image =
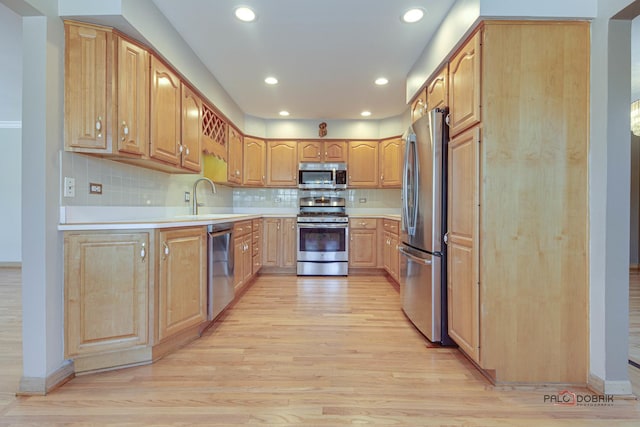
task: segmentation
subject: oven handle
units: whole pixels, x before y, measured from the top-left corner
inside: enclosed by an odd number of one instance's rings
[[[348,223],[296,223],[298,224],[298,228],[348,228]]]

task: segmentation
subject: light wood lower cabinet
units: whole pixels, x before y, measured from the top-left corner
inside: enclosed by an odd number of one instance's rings
[[[159,230],[157,239],[158,247],[158,273],[157,340],[161,341],[190,327],[199,325],[206,321],[207,309],[206,267],[207,263],[206,250],[206,227],[191,227],[185,228]]]
[[[123,233],[93,232],[86,233],[66,232],[65,238],[65,358],[76,359],[76,372],[139,362],[150,356],[144,350],[149,342],[148,329],[149,305],[149,250],[150,238],[148,232],[129,232]],[[118,351],[118,357],[109,357]]]
[[[253,228],[252,221],[242,221],[234,224],[233,239],[234,237],[234,286],[236,293],[251,280],[253,273],[253,258],[252,253],[253,249]]]
[[[374,218],[351,218],[349,222],[349,268],[361,268],[365,267],[374,268],[377,266],[377,220]]]
[[[255,276],[262,266],[262,219],[253,219],[252,222],[252,248],[251,252],[252,256],[252,274]]]
[[[383,246],[384,268],[391,277],[399,284],[400,258],[398,249],[399,243],[399,222],[395,220],[384,219],[382,222],[383,232],[383,242],[381,242]]]
[[[265,218],[263,221],[263,267],[295,268],[297,255],[296,252],[297,228],[296,218]]]

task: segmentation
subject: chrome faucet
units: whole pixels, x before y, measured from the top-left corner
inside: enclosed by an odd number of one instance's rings
[[[193,186],[192,209],[192,214],[194,215],[198,215],[198,205],[199,207],[197,200],[197,186],[199,182],[204,181],[209,183],[211,187],[212,191],[212,194],[216,194],[216,190],[215,185],[210,179],[205,177],[198,178],[195,182]]]

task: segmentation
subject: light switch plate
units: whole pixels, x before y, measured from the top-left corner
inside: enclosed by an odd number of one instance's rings
[[[75,179],[71,177],[64,177],[64,181],[63,194],[64,197],[71,198],[75,197]]]

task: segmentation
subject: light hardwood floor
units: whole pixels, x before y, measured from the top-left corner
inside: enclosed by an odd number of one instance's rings
[[[21,397],[0,408],[0,426],[41,425],[150,425],[183,426],[191,425],[334,426],[357,424],[399,426],[455,425],[476,426],[638,426],[640,409],[638,401],[618,399],[610,406],[557,406],[544,402],[544,395],[559,392],[562,388],[519,390],[492,387],[456,349],[433,347],[411,326],[400,310],[398,293],[383,276],[352,276],[348,278],[297,278],[293,276],[260,276],[238,303],[224,314],[224,318],[201,338],[152,365],[77,377],[47,396]],[[573,393],[586,394],[586,390],[572,388]]]

